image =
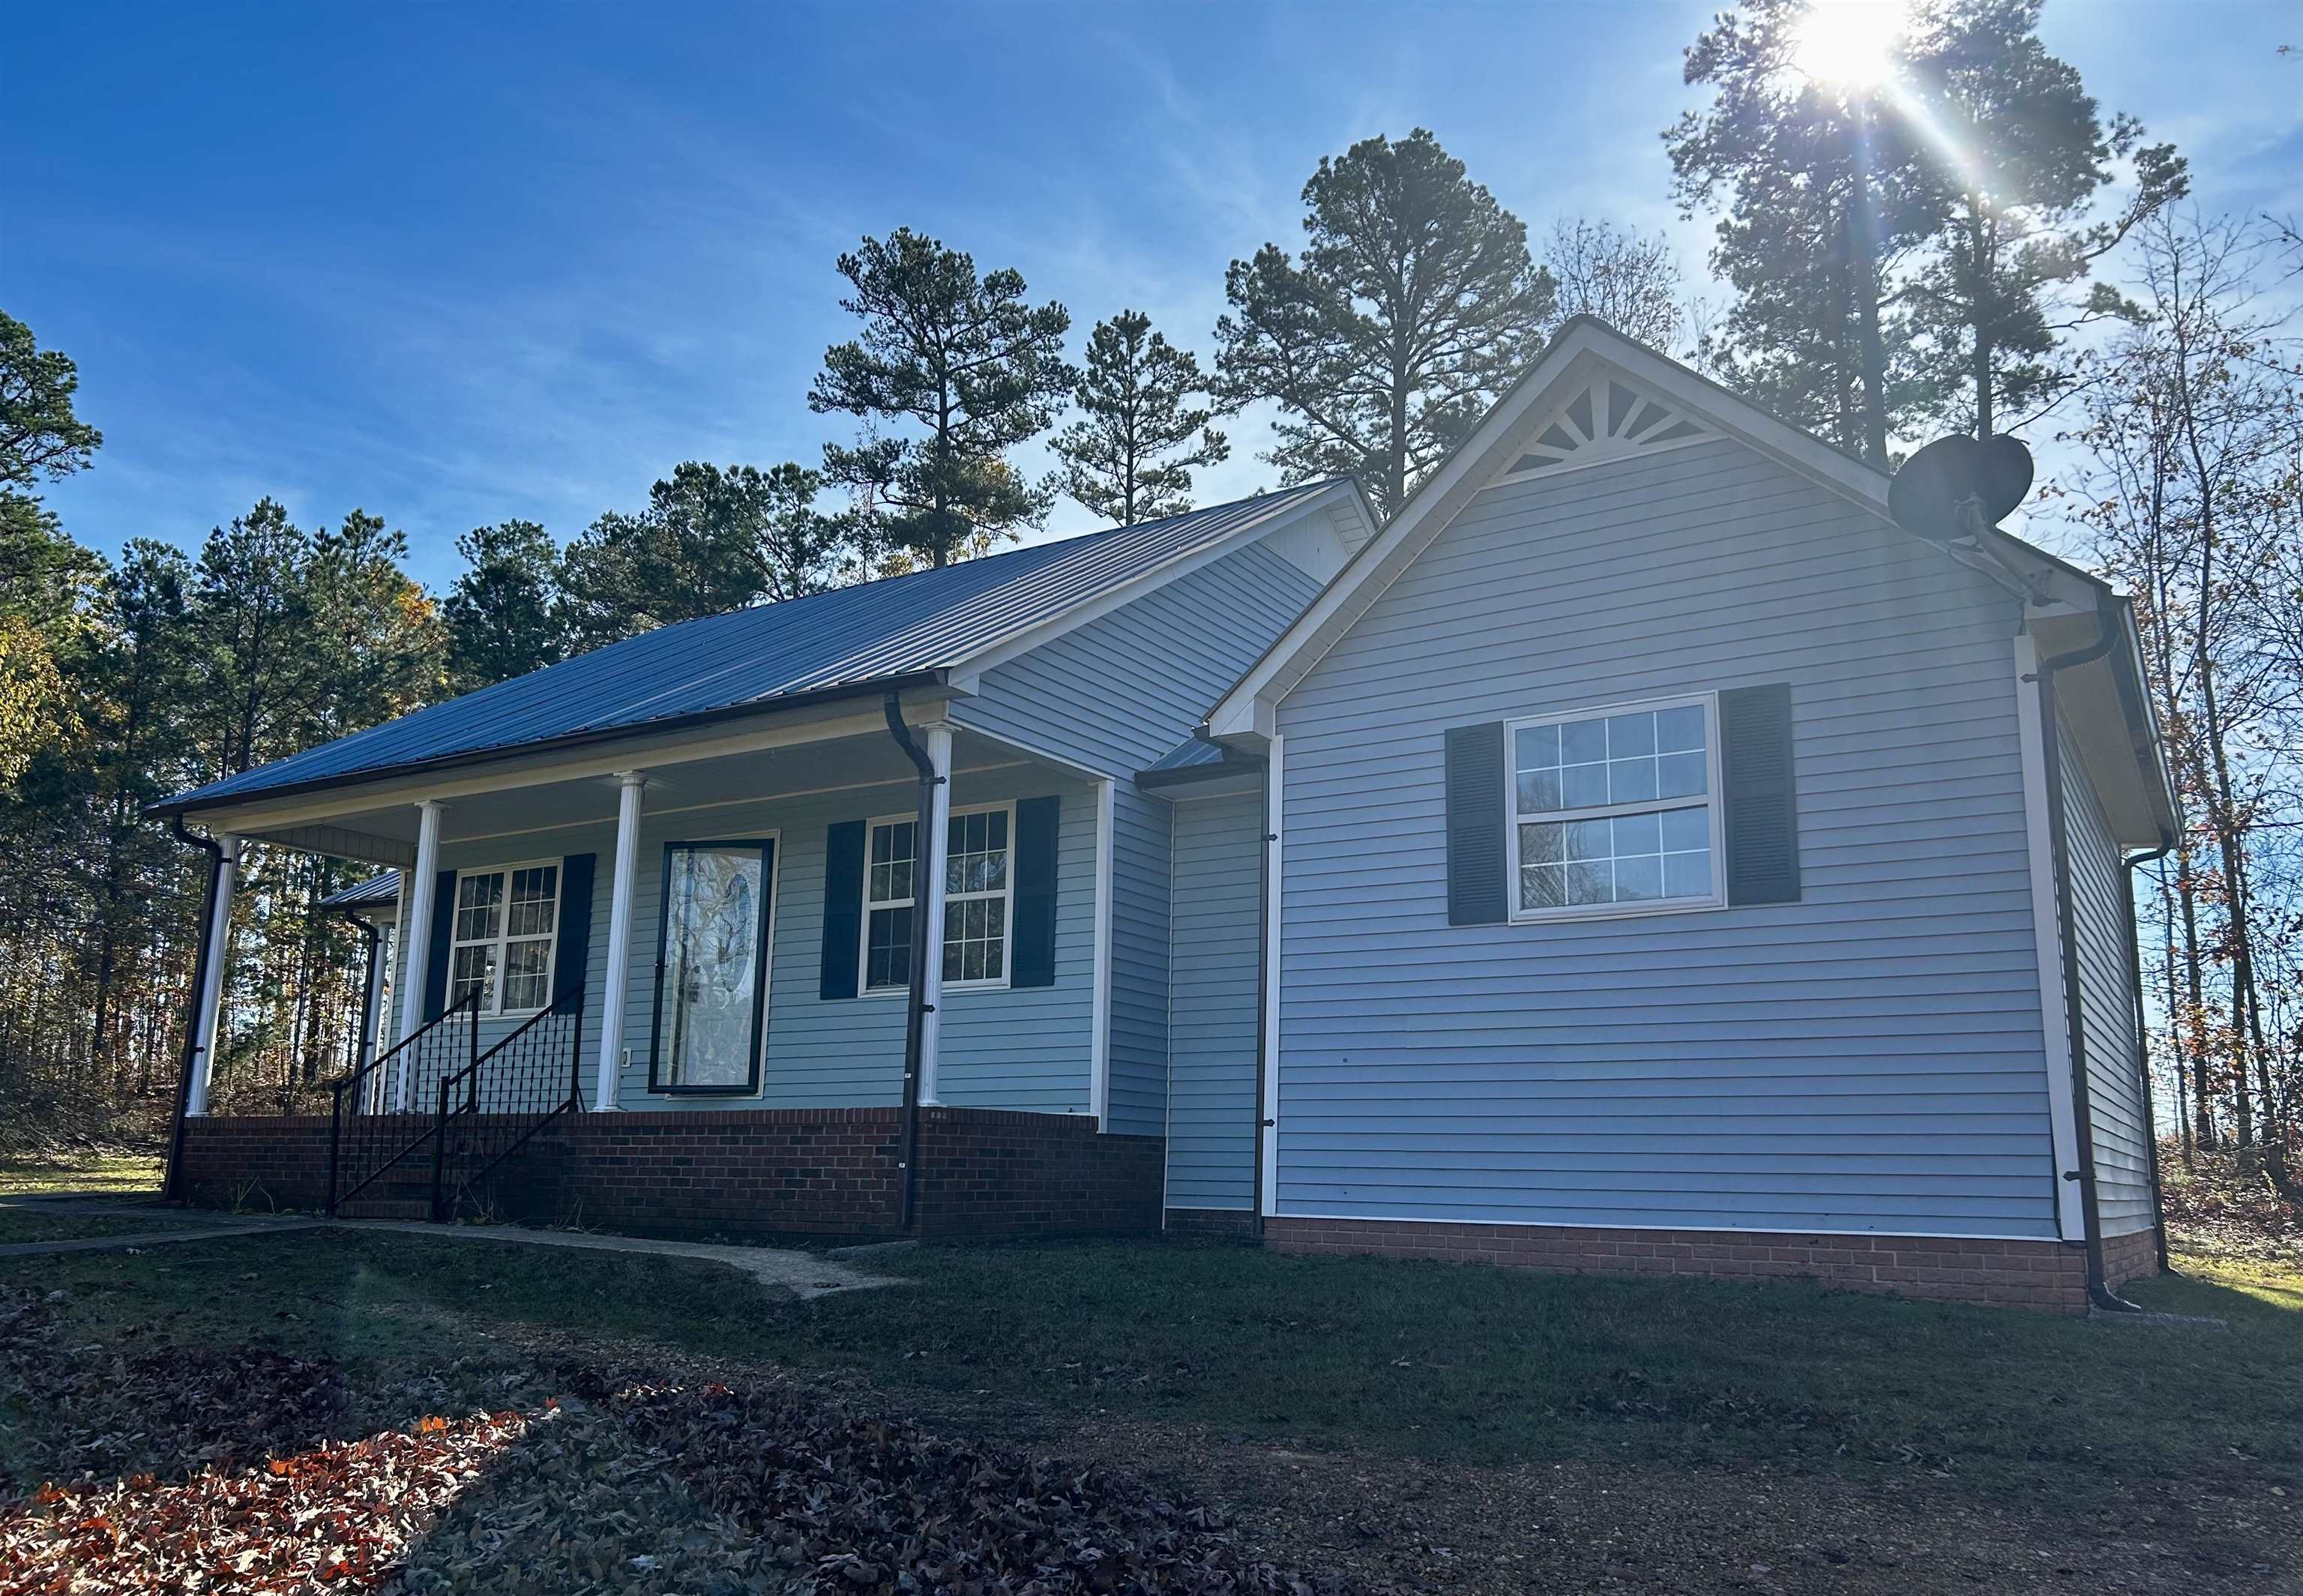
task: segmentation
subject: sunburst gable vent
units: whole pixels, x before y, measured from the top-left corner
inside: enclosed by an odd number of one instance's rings
[[[1601,463],[1652,450],[1706,440],[1719,435],[1671,405],[1613,378],[1600,377],[1566,401],[1499,480],[1514,481],[1532,476]]]

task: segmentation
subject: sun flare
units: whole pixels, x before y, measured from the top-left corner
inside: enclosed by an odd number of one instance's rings
[[[1908,26],[1908,8],[1902,0],[1814,0],[1796,30],[1793,60],[1801,73],[1817,83],[1858,91],[1877,87],[1892,75],[1894,47]]]

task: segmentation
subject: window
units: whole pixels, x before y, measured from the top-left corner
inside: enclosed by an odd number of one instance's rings
[[[481,1012],[496,1016],[541,1010],[549,1002],[556,929],[560,869],[555,863],[458,874],[447,1001],[451,1007],[477,991]]]
[[[1001,985],[1008,981],[1011,908],[1010,868],[1013,806],[1001,806],[955,813],[949,816],[944,865],[946,905],[941,977],[947,986]],[[876,991],[907,987],[910,982],[917,825],[912,819],[873,822],[870,829],[865,874],[865,988]]]
[[[1514,857],[1514,918],[1525,920],[1708,907],[1720,903],[1715,700],[1705,697],[1509,723],[1511,829]]]

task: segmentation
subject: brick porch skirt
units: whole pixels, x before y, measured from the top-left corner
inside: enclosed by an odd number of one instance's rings
[[[1920,1298],[2016,1306],[2076,1313],[2087,1311],[2085,1254],[2078,1244],[2016,1240],[1681,1230],[1648,1230],[1271,1217],[1265,1220],[1266,1245],[1293,1254],[1358,1254],[1487,1263],[1559,1272],[1630,1275],[1660,1274],[1734,1279],[1811,1278],[1833,1286]],[[2157,1271],[2153,1232],[2105,1240],[2106,1275],[2113,1284]]]
[[[507,1217],[675,1237],[798,1234],[871,1237],[898,1234],[897,1109],[591,1112],[563,1118],[494,1171],[485,1195],[491,1208]],[[948,1238],[1153,1232],[1160,1227],[1165,1143],[1160,1137],[1101,1135],[1085,1117],[937,1107],[921,1110],[915,1234]],[[206,1118],[186,1121],[182,1172],[187,1196],[204,1204],[315,1210],[325,1207],[330,1121],[319,1117]]]

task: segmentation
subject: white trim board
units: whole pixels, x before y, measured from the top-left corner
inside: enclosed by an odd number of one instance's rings
[[[1698,374],[1589,317],[1568,322],[1523,377],[1492,408],[1473,434],[1415,492],[1398,513],[1209,713],[1203,728],[1211,738],[1254,742],[1272,735],[1277,706],[1470,502],[1520,458],[1561,405],[1604,377],[1661,398],[1697,423],[1808,478],[1865,512],[1887,521],[1887,477],[1717,386]],[[2002,534],[2005,545],[2026,547]]]
[[[1265,810],[1265,896],[1262,999],[1263,1054],[1262,1118],[1270,1123],[1261,1127],[1261,1212],[1265,1218],[1276,1215],[1279,1136],[1282,1129],[1279,1091],[1281,943],[1284,924],[1282,916],[1285,737],[1275,735],[1270,739]]]
[[[1096,791],[1094,893],[1091,1006],[1089,1111],[1101,1129],[1109,1116],[1113,911],[1113,842],[1116,779],[1100,778]]]
[[[2077,1139],[2071,1041],[2063,994],[2063,972],[2046,793],[2044,731],[2036,681],[2037,654],[2034,638],[2025,634],[2012,640],[2012,675],[2016,701],[2027,839],[2027,861],[2032,902],[2046,1084],[2049,1105],[2054,1202],[2059,1232],[2066,1239],[2084,1238],[2085,1229],[2079,1183],[2075,1178],[2081,1156]]]

